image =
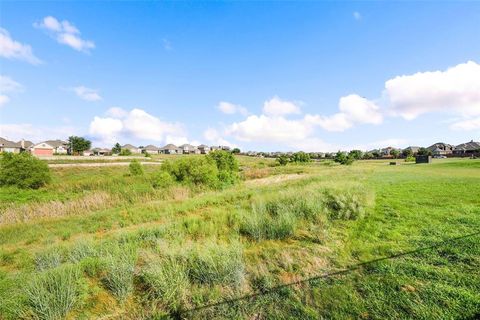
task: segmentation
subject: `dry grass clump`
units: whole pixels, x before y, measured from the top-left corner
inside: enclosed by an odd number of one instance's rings
[[[18,206],[13,206],[0,213],[0,225],[20,222],[24,222],[40,218],[50,218],[63,216],[84,214],[87,212],[107,208],[116,203],[115,198],[106,192],[97,192],[93,193],[89,193],[84,197],[64,202],[60,201],[52,201],[45,203],[36,203]]]

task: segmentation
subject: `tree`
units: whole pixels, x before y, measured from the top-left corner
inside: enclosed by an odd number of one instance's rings
[[[427,156],[431,156],[432,154],[431,150],[430,150],[426,148],[422,147],[418,149],[417,155]]]
[[[88,140],[82,137],[74,136],[69,136],[68,141],[70,148],[72,154],[79,154],[84,151],[90,149],[91,145],[91,141]]]
[[[128,156],[132,155],[132,153],[130,149],[121,149],[120,154],[122,156]]]
[[[212,159],[216,165],[218,171],[218,175],[219,181],[225,185],[233,184],[237,181],[238,177],[239,166],[238,162],[236,158],[232,153],[226,151],[218,150],[209,153],[206,157],[208,159]]]
[[[234,148],[232,151],[233,154],[238,154],[242,151],[238,148]]]
[[[16,186],[20,188],[26,188],[37,189],[45,185],[52,180],[47,163],[35,157],[28,153],[12,154],[14,153],[4,153],[0,160],[0,186]]]
[[[408,148],[406,150],[405,148],[402,152],[402,156],[404,156],[406,158],[413,156],[413,152],[412,149]]]
[[[400,153],[400,151],[396,149],[392,149],[390,152],[390,156],[391,154],[394,158],[398,158],[398,157]]]
[[[343,165],[350,165],[356,160],[349,155],[348,155],[344,152],[338,151],[334,158],[334,161]]]
[[[381,156],[379,151],[378,150],[374,150],[372,153],[373,157],[376,158],[380,158]]]
[[[112,154],[120,154],[121,150],[121,145],[117,142],[112,149]]]
[[[374,158],[374,155],[370,152],[366,152],[365,154],[364,152],[363,159],[370,159]]]
[[[290,158],[291,163],[292,162],[299,163],[306,163],[311,161],[309,154],[306,153],[302,151],[294,153]]]
[[[279,165],[284,166],[288,164],[289,160],[288,156],[284,154],[281,154],[281,155],[277,157],[276,161]]]
[[[363,152],[360,150],[352,150],[349,152],[349,156],[356,160],[358,160],[362,158],[363,156]]]

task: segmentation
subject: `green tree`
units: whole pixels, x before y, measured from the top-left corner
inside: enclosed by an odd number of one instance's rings
[[[338,151],[334,158],[334,161],[343,165],[350,165],[356,160],[353,158],[345,152],[339,151]]]
[[[349,157],[351,157],[356,160],[358,160],[362,159],[363,155],[363,152],[360,150],[351,150],[349,153]]]
[[[412,149],[408,148],[406,150],[405,148],[402,152],[402,156],[404,156],[406,158],[413,156],[413,152]]]
[[[120,154],[122,156],[128,156],[132,155],[132,153],[130,149],[121,149]]]
[[[72,154],[79,154],[84,151],[90,149],[91,145],[91,141],[88,140],[82,137],[74,136],[70,136],[68,139],[69,146]]]
[[[117,142],[112,149],[112,154],[120,154],[121,150],[121,145]]]
[[[220,181],[225,184],[233,184],[238,178],[239,165],[237,160],[233,154],[226,151],[218,150],[209,153],[206,158],[212,159],[215,163],[218,170],[218,176]]]
[[[290,158],[290,161],[296,163],[306,163],[311,161],[310,156],[306,153],[302,151],[294,153]]]
[[[286,155],[284,154],[279,155],[276,159],[276,161],[279,165],[283,166],[287,165],[289,161],[289,157]]]
[[[363,159],[370,159],[374,158],[374,155],[370,152],[366,152],[365,154],[364,152]]]
[[[431,156],[432,154],[431,150],[430,150],[426,148],[422,147],[418,149],[417,155]]]
[[[400,151],[396,149],[392,149],[390,152],[390,155],[394,157],[394,158],[398,158],[398,157],[400,153]]]
[[[17,154],[9,153],[4,153],[0,160],[0,186],[16,186],[20,188],[26,188],[37,189],[45,185],[52,180],[47,163],[27,153],[21,153]]]
[[[234,148],[232,151],[233,154],[238,154],[242,151],[238,148]]]

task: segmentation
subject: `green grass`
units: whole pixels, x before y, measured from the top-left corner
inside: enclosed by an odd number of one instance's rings
[[[103,317],[154,318],[253,292],[266,291],[270,287],[341,269],[352,264],[430,245],[442,240],[480,230],[480,161],[467,159],[442,159],[427,165],[403,164],[390,167],[386,161],[361,161],[346,167],[324,162],[276,167],[271,160],[240,157],[243,176],[248,179],[260,178],[220,190],[212,190],[168,184],[154,189],[151,178],[158,168],[144,166],[144,176],[130,176],[126,167],[96,168],[65,168],[53,170],[53,183],[38,190],[0,189],[0,202],[0,213],[11,210],[10,214],[24,214],[23,206],[31,206],[34,213],[43,208],[69,207],[64,216],[32,216],[26,221],[0,225],[0,302],[0,318],[41,317],[43,311],[60,318],[98,318]],[[355,319],[471,319],[480,314],[480,237],[476,236],[439,248],[375,264],[345,275],[284,288],[272,294],[191,313],[189,317],[199,319],[249,318]],[[74,290],[63,296],[47,288],[60,288],[72,282]],[[69,268],[75,268],[74,276],[56,275]],[[32,291],[43,300],[34,301]],[[105,194],[97,201],[92,195]]]

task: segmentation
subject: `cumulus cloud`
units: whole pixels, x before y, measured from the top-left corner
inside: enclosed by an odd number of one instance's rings
[[[166,122],[152,115],[141,109],[136,108],[129,111],[118,108],[113,108],[108,110],[105,117],[96,116],[90,124],[89,133],[96,141],[107,144],[111,144],[123,140],[139,139],[149,141],[156,141],[158,142],[186,140],[186,136],[185,131],[182,125],[178,123]]]
[[[0,56],[9,59],[15,59],[25,61],[31,64],[37,65],[43,62],[34,55],[31,46],[19,42],[12,39],[8,31],[0,27]]]
[[[223,146],[235,147],[236,146],[222,137],[224,136],[220,134],[216,129],[212,128],[208,128],[204,131],[203,135],[204,139],[210,144],[212,145]]]
[[[234,104],[229,102],[221,101],[217,107],[222,113],[229,114],[234,114],[238,113],[245,116],[248,115],[248,110],[245,108],[239,105]]]
[[[301,110],[297,104],[291,101],[282,100],[277,95],[271,99],[265,102],[263,108],[263,114],[270,116],[279,116],[291,114],[300,114]]]
[[[85,40],[80,37],[80,32],[73,24],[66,20],[60,21],[55,18],[51,16],[47,16],[39,22],[34,23],[35,27],[46,31],[60,43],[68,46],[78,51],[88,53],[91,49],[95,48],[95,43],[89,40]]]
[[[98,90],[85,87],[86,86],[77,86],[70,89],[78,96],[78,97],[84,100],[92,102],[102,100],[102,98],[98,92]]]
[[[355,94],[352,94],[347,96],[340,98],[339,107],[340,112],[331,116],[311,115],[307,115],[305,118],[307,122],[317,125],[324,129],[324,130],[340,132],[350,128],[357,124],[381,124],[383,121],[383,117],[378,106],[374,103],[365,98],[359,96]]]
[[[408,120],[412,120],[423,114],[435,112],[443,112],[457,114],[464,116],[471,116],[480,115],[480,65],[472,61],[465,63],[459,64],[444,71],[421,72],[410,75],[398,76],[386,82],[384,95],[390,105],[391,110],[396,114]]]
[[[6,94],[22,91],[23,90],[23,86],[9,77],[7,76],[0,75],[0,107],[6,104],[10,101],[10,97]]]

